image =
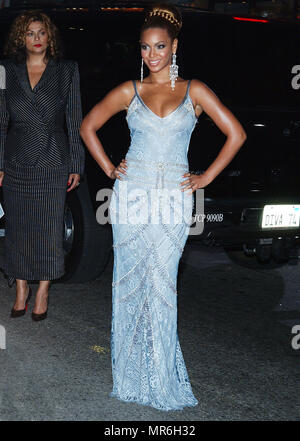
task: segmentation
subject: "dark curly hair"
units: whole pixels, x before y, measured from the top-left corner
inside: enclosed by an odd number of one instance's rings
[[[5,46],[4,53],[6,57],[18,63],[25,62],[27,57],[25,44],[26,32],[30,24],[37,21],[41,22],[47,31],[48,37],[48,45],[44,59],[48,60],[52,58],[56,60],[62,58],[62,48],[58,30],[56,26],[46,14],[39,10],[29,10],[16,17],[11,26]]]
[[[141,33],[147,29],[152,28],[159,28],[166,29],[168,33],[172,40],[178,37],[179,32],[182,26],[182,18],[181,14],[179,10],[176,6],[168,4],[156,4],[146,10],[144,23],[141,28]]]

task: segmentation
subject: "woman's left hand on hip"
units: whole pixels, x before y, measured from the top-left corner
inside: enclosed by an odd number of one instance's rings
[[[68,187],[67,192],[71,191],[72,190],[78,186],[80,182],[80,175],[78,174],[73,173],[69,175],[68,182]]]
[[[200,175],[193,174],[189,172],[188,172],[183,175],[185,179],[180,183],[181,189],[181,191],[185,191],[189,190],[187,194],[191,194],[198,189],[206,187],[211,181],[204,173]]]

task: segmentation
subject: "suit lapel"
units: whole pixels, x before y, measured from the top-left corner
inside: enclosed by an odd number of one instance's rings
[[[58,69],[59,64],[54,61],[55,60],[50,59],[39,81],[35,87],[33,88],[34,93],[38,92],[50,79],[53,75],[55,75]],[[31,89],[30,84],[29,84],[29,88]],[[29,78],[28,81],[29,82]]]
[[[30,100],[34,100],[34,94],[32,90],[31,89],[28,78],[26,64],[24,63],[19,64],[12,63],[13,69],[14,72],[17,79],[23,90],[30,99]]]
[[[59,64],[50,59],[39,81],[36,85],[33,90],[31,88],[26,63],[17,64],[13,63],[14,71],[19,82],[22,88],[31,101],[35,101],[36,94],[44,85],[57,71]]]

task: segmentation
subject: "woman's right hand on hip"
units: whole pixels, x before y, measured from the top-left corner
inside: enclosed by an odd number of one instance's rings
[[[127,169],[126,159],[123,159],[119,165],[112,171],[110,177],[113,179],[118,179],[122,180],[122,176],[121,178],[120,173],[122,173],[126,175],[126,173],[125,169]]]
[[[2,171],[0,171],[0,186],[2,186],[2,184],[4,176],[4,172]]]

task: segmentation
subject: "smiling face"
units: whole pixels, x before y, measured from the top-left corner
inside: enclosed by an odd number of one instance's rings
[[[140,43],[141,47],[141,55],[145,63],[151,72],[155,73],[159,72],[167,67],[171,64],[172,57],[172,53],[176,53],[177,45],[177,39],[172,40],[168,33],[166,29],[160,28],[150,28],[143,31],[141,35]]]
[[[48,34],[46,29],[42,22],[34,21],[28,26],[25,37],[25,44],[27,52],[29,52],[37,54],[42,53],[47,49],[48,45]]]

